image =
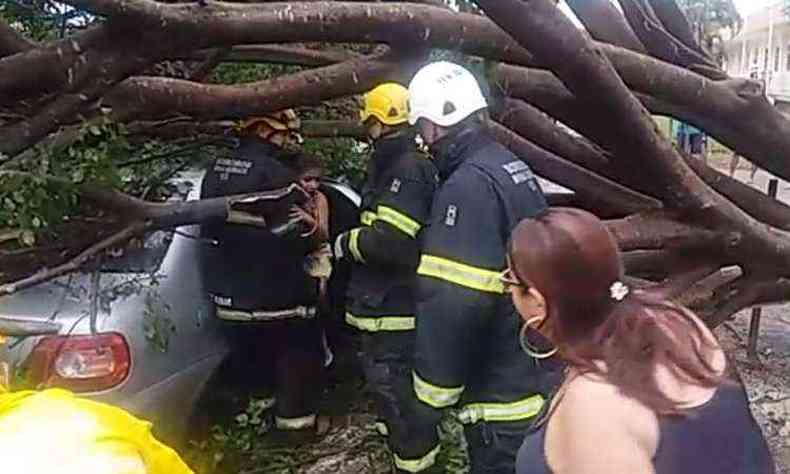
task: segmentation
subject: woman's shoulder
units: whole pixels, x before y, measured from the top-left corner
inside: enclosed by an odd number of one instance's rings
[[[568,455],[567,461],[575,465],[586,462],[601,449],[601,440],[608,440],[606,445],[611,455],[616,455],[618,447],[633,451],[636,446],[646,459],[652,458],[658,446],[659,432],[658,418],[652,410],[638,401],[621,393],[619,389],[599,375],[593,374],[583,374],[575,377],[568,382],[551,418],[547,433],[547,446],[573,446]],[[554,449],[549,449],[549,457]]]
[[[623,418],[640,417],[655,418],[653,411],[642,403],[626,395],[615,385],[611,383],[602,375],[595,373],[584,373],[571,378],[566,385],[561,403],[563,407],[562,412],[570,413],[574,416],[578,416],[580,412],[584,412],[585,416],[593,419],[599,417],[611,420],[615,417],[619,418],[622,414]]]

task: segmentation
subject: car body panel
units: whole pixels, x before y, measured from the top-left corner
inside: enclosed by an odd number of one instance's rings
[[[157,432],[181,441],[195,406],[209,381],[231,351],[221,321],[215,317],[214,308],[204,289],[199,263],[201,245],[212,245],[199,238],[199,226],[186,226],[169,233],[172,237],[159,264],[151,272],[128,272],[100,271],[95,277],[90,273],[77,273],[50,281],[0,299],[0,318],[11,317],[60,323],[60,335],[87,335],[92,333],[92,327],[99,333],[114,332],[122,334],[128,343],[132,361],[128,377],[117,386],[99,392],[81,393],[86,397],[118,405],[157,425]],[[20,381],[15,376],[41,336],[9,337],[5,344],[0,344],[0,378],[11,379],[12,387]],[[325,183],[356,204],[360,199],[353,190],[337,183]],[[193,184],[188,199],[196,199],[202,173],[183,178]]]

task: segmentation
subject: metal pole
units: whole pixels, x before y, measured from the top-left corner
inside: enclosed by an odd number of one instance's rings
[[[757,345],[762,313],[762,307],[753,307],[751,317],[748,338],[747,354],[750,358],[757,359]],[[772,198],[776,198],[778,187],[778,179],[769,179],[767,194]]]
[[[749,329],[747,355],[752,359],[757,359],[757,345],[762,313],[762,307],[753,307],[752,311]]]

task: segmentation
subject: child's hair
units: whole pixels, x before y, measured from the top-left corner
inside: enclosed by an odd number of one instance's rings
[[[306,153],[300,150],[288,148],[280,150],[275,158],[279,161],[295,174],[297,177],[309,170],[317,170],[324,171],[324,166],[320,158],[314,155]]]

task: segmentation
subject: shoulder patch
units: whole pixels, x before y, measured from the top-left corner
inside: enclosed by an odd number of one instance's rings
[[[392,182],[390,187],[390,191],[394,193],[398,193],[400,190],[402,183],[400,179],[396,178],[394,178]]]
[[[514,161],[501,166],[508,173],[515,184],[521,184],[531,180],[535,177],[527,164],[522,161]]]
[[[505,169],[505,171],[512,175],[528,169],[527,164],[522,161],[518,160],[517,161],[513,161],[501,166]]]
[[[452,227],[456,225],[457,217],[457,207],[454,205],[449,205],[447,208],[445,220],[445,225]]]

